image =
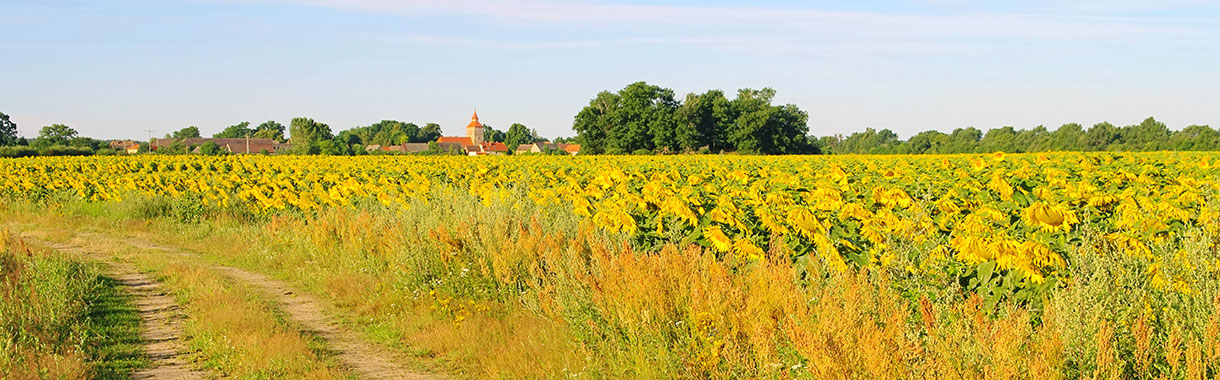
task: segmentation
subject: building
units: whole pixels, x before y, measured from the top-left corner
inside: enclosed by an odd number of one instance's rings
[[[199,146],[210,142],[216,144],[223,151],[228,153],[239,154],[282,153],[288,149],[289,144],[284,143],[280,143],[272,139],[262,138],[187,138],[179,140],[193,152],[197,150]],[[168,145],[164,139],[154,139],[150,147],[152,150],[156,150],[161,146]],[[169,143],[173,143],[174,139],[169,139]]]
[[[139,144],[132,140],[119,140],[115,141],[111,141],[108,143],[110,148],[116,150],[126,150],[133,146],[138,146]]]
[[[561,149],[565,151],[571,155],[577,155],[581,148],[581,144],[559,144]]]
[[[510,150],[504,143],[484,141],[485,127],[480,121],[476,111],[472,116],[471,122],[466,126],[466,137],[450,136],[446,136],[440,137],[437,141],[438,146],[443,151],[454,150],[459,151],[463,151],[468,155],[499,155],[506,154]]]
[[[480,123],[476,110],[472,116],[471,122],[467,125],[466,129],[467,135],[471,140],[473,144],[471,145],[481,145],[484,141],[485,127]]]
[[[517,147],[515,153],[519,154],[528,153],[546,153],[550,151],[563,151],[567,144],[558,144],[544,141],[542,142],[537,142],[529,144],[522,144]]]

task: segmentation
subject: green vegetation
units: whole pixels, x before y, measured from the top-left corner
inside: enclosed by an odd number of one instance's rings
[[[819,136],[808,135],[808,113],[794,105],[772,105],[777,92],[772,89],[741,89],[732,100],[721,89],[677,97],[674,90],[637,81],[616,92],[602,91],[574,116],[574,137],[557,137],[554,142],[582,144],[581,154],[638,154],[715,153],[738,152],[748,154],[937,154],[1006,152],[1017,153],[1064,151],[1220,151],[1220,132],[1207,125],[1191,125],[1176,131],[1151,117],[1138,124],[1120,127],[1104,121],[1087,128],[1071,122],[1053,130],[1041,125],[1028,130],[1005,126],[984,131],[974,127],[957,128],[948,133],[937,130],[923,131],[904,140],[892,130],[871,128],[847,135]],[[423,126],[390,119],[333,133],[329,125],[300,116],[291,120],[292,154],[365,155],[364,146],[435,142],[443,133],[440,124],[428,123]],[[43,127],[32,142],[18,137],[15,126],[6,114],[0,113],[0,157],[112,154],[123,153],[109,148],[104,141],[78,136],[77,131],[61,123]],[[235,124],[212,136],[216,138],[264,138],[285,142],[285,125],[269,120],[252,129],[248,121]],[[519,145],[548,140],[522,124],[514,123],[504,132],[485,124],[484,141],[505,143],[511,152]],[[200,137],[199,127],[190,126],[166,135],[166,140]],[[157,154],[188,154],[192,148],[176,142],[162,145]]]
[[[97,268],[61,256],[53,252],[26,247],[5,233],[0,233],[0,346],[0,372],[7,378],[87,378],[116,379],[127,378],[133,370],[143,367],[148,362],[142,356],[138,332],[139,319],[128,296],[119,292],[117,282],[99,275]]]
[[[886,154],[987,153],[999,151],[1014,153],[1060,151],[1210,151],[1220,150],[1220,133],[1205,125],[1192,125],[1178,131],[1170,131],[1165,124],[1150,117],[1139,124],[1120,127],[1105,122],[1096,124],[1087,130],[1077,123],[1066,124],[1053,131],[1041,126],[1029,130],[1006,127],[991,129],[985,133],[975,128],[959,128],[948,134],[933,130],[919,133],[906,140],[900,140],[895,133],[887,129],[878,131],[871,128],[845,137],[839,136],[822,137],[817,143],[825,152],[833,154]]]
[[[685,102],[676,101],[673,90],[636,81],[615,94],[604,90],[576,115],[573,130],[578,133],[577,139],[582,145],[582,154],[621,154],[642,152],[665,153],[693,152],[705,148],[714,152],[731,151],[766,154],[787,154],[818,153],[806,138],[808,114],[794,105],[772,106],[776,92],[769,88],[760,90],[744,89],[739,91],[736,98],[730,101],[719,91],[710,91],[702,95],[688,94]]]

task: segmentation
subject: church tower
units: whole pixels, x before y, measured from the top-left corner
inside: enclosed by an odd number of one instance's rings
[[[480,145],[484,140],[484,126],[480,122],[476,111],[475,110],[470,123],[466,126],[467,135],[475,146]]]

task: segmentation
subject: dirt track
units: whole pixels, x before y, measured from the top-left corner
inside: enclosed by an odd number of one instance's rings
[[[186,356],[187,351],[183,342],[182,315],[174,299],[161,290],[161,284],[129,265],[105,260],[84,247],[27,238],[41,245],[63,252],[105,263],[105,274],[121,283],[124,291],[132,296],[134,305],[141,319],[141,337],[144,352],[150,360],[151,367],[139,370],[132,374],[132,378],[137,379],[173,380],[182,379],[206,379],[205,372],[192,369]]]
[[[326,315],[324,305],[314,297],[296,291],[284,282],[273,279],[265,275],[233,267],[214,264],[205,264],[210,268],[225,274],[231,278],[259,290],[275,301],[289,320],[298,325],[307,332],[315,334],[326,341],[326,347],[350,370],[363,379],[435,379],[440,377],[411,371],[401,364],[406,361],[405,357],[396,353],[389,349],[368,342],[354,333],[343,329]],[[191,259],[198,259],[196,254],[142,240],[118,239],[97,233],[83,233],[78,235],[94,241],[101,240],[125,243],[140,249],[151,250]]]
[[[345,367],[362,379],[436,379],[444,377],[415,372],[400,363],[406,363],[406,357],[390,349],[368,342],[356,334],[342,328],[326,315],[324,304],[312,296],[298,292],[285,283],[261,274],[234,267],[208,263],[197,255],[186,251],[142,240],[122,238],[91,232],[77,232],[68,243],[57,243],[27,236],[28,239],[53,249],[107,263],[112,273],[107,273],[122,283],[134,297],[143,322],[141,336],[145,343],[145,350],[152,362],[152,367],[133,374],[135,379],[202,379],[207,377],[205,373],[191,369],[184,355],[186,351],[182,341],[181,316],[173,299],[160,290],[160,285],[130,265],[107,260],[110,256],[85,247],[102,242],[109,247],[124,244],[139,249],[177,256],[195,261],[238,282],[260,291],[275,302],[288,319],[308,333],[315,334],[326,342],[326,346]]]

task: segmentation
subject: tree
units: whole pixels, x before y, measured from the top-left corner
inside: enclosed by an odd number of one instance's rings
[[[730,102],[721,90],[710,90],[703,94],[688,94],[683,104],[678,110],[677,142],[682,149],[688,151],[697,150],[702,147],[707,147],[709,151],[718,152],[734,148],[728,141],[728,132],[734,124]]]
[[[949,139],[949,135],[936,130],[929,130],[917,134],[911,137],[906,143],[902,153],[911,154],[937,153],[941,153],[941,149],[946,145]]]
[[[794,154],[807,152],[809,145],[804,136],[808,131],[807,123],[808,115],[794,105],[776,106],[770,105],[776,93],[773,89],[765,88],[761,90],[745,89],[739,90],[738,97],[730,103],[731,108],[736,116],[735,122],[729,132],[730,142],[736,146],[737,150],[749,153],[770,154]]]
[[[174,132],[173,131],[172,138],[177,139],[192,138],[196,138],[201,137],[199,128],[195,126],[190,126]]]
[[[618,123],[614,114],[618,106],[619,95],[606,91],[602,91],[585,107],[575,116],[573,129],[578,135],[583,143],[582,148],[582,153],[589,154],[616,153],[624,153],[616,147],[622,145],[617,142],[619,133],[615,130]]]
[[[1103,151],[1109,149],[1110,145],[1119,142],[1121,136],[1118,129],[1108,122],[1103,122],[1093,125],[1085,134],[1083,150],[1090,151]]]
[[[1082,150],[1085,132],[1082,126],[1077,123],[1069,123],[1061,126],[1051,134],[1050,138],[1051,142],[1050,145],[1052,150],[1063,151],[1077,151]]]
[[[208,156],[218,155],[222,154],[222,150],[216,143],[211,141],[208,141],[203,144],[199,146],[200,154]]]
[[[900,142],[897,134],[888,129],[883,129],[878,131],[873,128],[867,128],[862,132],[856,132],[834,145],[835,153],[844,154],[892,154],[898,152]]]
[[[1168,147],[1168,143],[1171,133],[1165,124],[1158,121],[1150,116],[1138,125],[1124,127],[1119,130],[1120,140],[1123,141],[1123,150],[1139,151],[1150,151],[1162,149]]]
[[[496,130],[488,124],[484,124],[484,142],[506,142],[506,133],[501,131]]]
[[[639,150],[660,151],[678,151],[676,128],[677,122],[676,111],[679,105],[672,90],[648,84],[644,82],[634,82],[617,93],[601,92],[576,117],[573,128],[582,138],[587,147],[582,146],[582,150],[594,154],[603,153],[620,154],[633,152]]]
[[[518,123],[512,124],[504,135],[504,141],[510,152],[514,152],[519,145],[533,143],[535,138],[532,131],[522,124]]]
[[[1177,132],[1172,135],[1168,144],[1170,149],[1181,151],[1197,151],[1220,150],[1220,133],[1206,125],[1191,125]]]
[[[245,121],[228,127],[221,132],[213,135],[213,138],[243,138],[252,136],[255,131],[249,128],[250,123]]]
[[[285,131],[285,127],[281,124],[273,120],[269,120],[256,127],[253,131],[252,138],[265,138],[275,140],[281,142],[285,140],[284,135]]]
[[[56,145],[65,145],[72,139],[77,137],[78,132],[70,127],[62,124],[55,124],[48,126],[44,126],[40,131],[34,145],[41,147]]]
[[[420,129],[415,141],[418,142],[426,142],[438,140],[442,135],[441,125],[434,123],[427,123],[424,127]]]
[[[0,146],[10,146],[18,144],[17,125],[11,121],[9,115],[0,112]]]
[[[311,154],[316,154],[321,152],[317,145],[324,141],[331,141],[331,126],[324,125],[325,123],[317,122],[307,117],[294,117],[292,123],[290,123],[289,132],[292,136],[293,145],[297,145],[293,149],[298,149],[298,153]]]

